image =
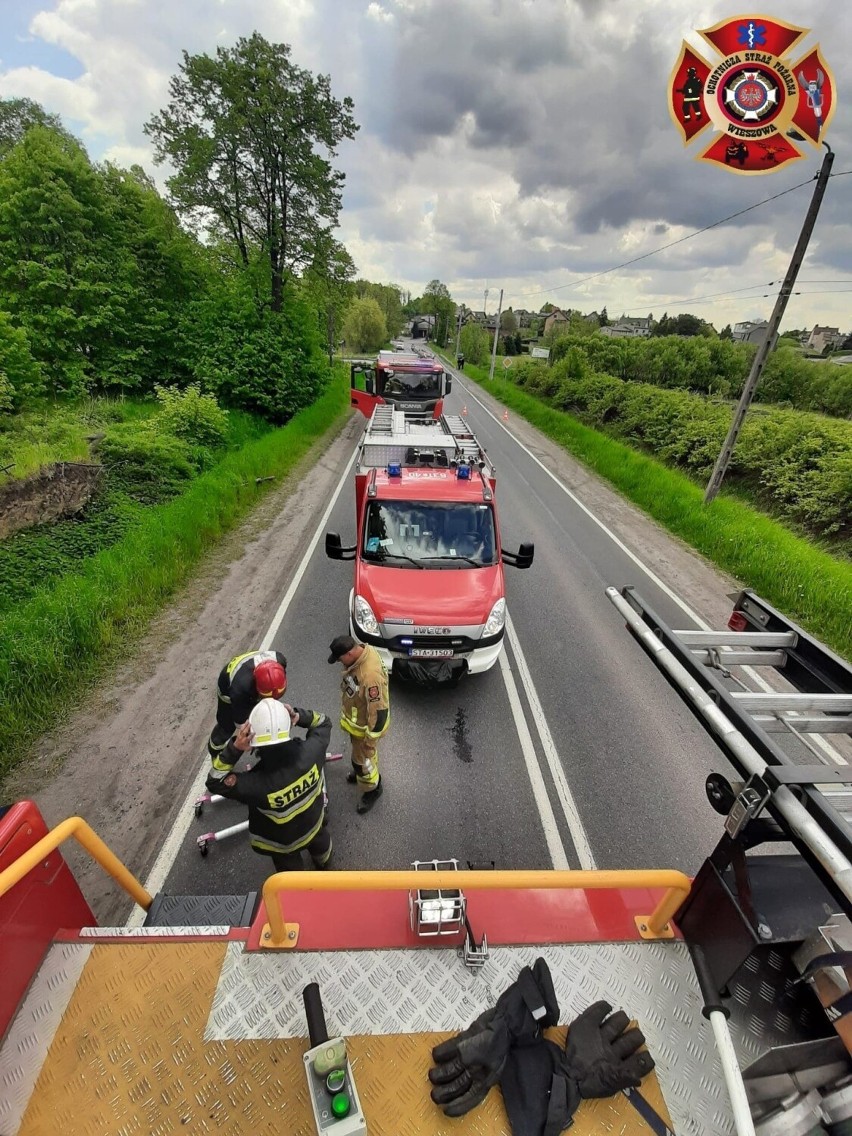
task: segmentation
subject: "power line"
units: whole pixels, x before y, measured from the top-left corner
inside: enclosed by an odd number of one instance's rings
[[[565,284],[550,287],[530,292],[519,293],[519,297],[535,296],[554,292],[579,285],[619,270],[660,253],[728,222],[749,212],[810,184],[814,179],[810,178],[787,189],[747,207],[664,245],[602,271]]]

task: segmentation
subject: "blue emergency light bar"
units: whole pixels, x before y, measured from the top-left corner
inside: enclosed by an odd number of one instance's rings
[[[390,462],[387,467],[387,473],[389,477],[402,477],[401,463],[397,462]]]
[[[470,480],[470,466],[459,466],[457,470],[457,478],[463,480]]]

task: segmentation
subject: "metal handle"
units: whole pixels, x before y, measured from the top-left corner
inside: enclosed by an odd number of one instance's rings
[[[319,986],[315,981],[304,987],[303,996],[311,1049],[327,1041],[329,1037],[325,1020]]]

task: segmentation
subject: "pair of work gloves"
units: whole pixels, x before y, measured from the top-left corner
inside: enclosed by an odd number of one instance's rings
[[[556,1136],[569,1126],[582,1099],[609,1097],[624,1089],[638,1087],[642,1078],[655,1067],[650,1054],[639,1051],[646,1039],[638,1028],[629,1028],[629,1017],[621,1010],[614,1012],[606,1001],[595,1002],[570,1025],[565,1049],[544,1037],[542,1031],[558,1023],[559,1009],[547,961],[540,957],[532,968],[524,967],[516,981],[500,996],[495,1006],[481,1014],[466,1031],[432,1049],[434,1065],[430,1070],[431,1098],[450,1117],[460,1117],[480,1104],[493,1086],[499,1082],[513,1136]]]

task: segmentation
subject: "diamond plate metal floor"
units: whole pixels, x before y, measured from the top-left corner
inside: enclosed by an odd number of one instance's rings
[[[660,1075],[645,1080],[641,1093],[681,1136],[733,1132],[723,1081],[686,948],[681,944],[615,944],[497,948],[481,972],[467,972],[453,950],[326,952],[246,954],[240,942],[159,941],[142,934],[135,941],[59,943],[52,948],[0,1050],[0,1134],[42,1136],[75,1131],[116,1136],[179,1133],[312,1135],[302,1058],[307,1042],[301,992],[309,980],[320,982],[329,1030],[346,1035],[371,1136],[509,1135],[500,1095],[494,1091],[482,1109],[459,1121],[447,1121],[428,1099],[426,1074],[432,1045],[470,1023],[539,953],[548,960],[565,1022],[600,997],[627,1010],[644,1029]],[[626,1097],[584,1103],[571,1130],[574,1136],[596,1133],[648,1136],[649,1129]],[[777,1039],[740,1026],[734,1039],[744,1065]]]
[[[0,1131],[5,1136],[43,1136],[83,1131],[94,1136],[163,1136],[170,1133],[289,1136],[310,1136],[314,1133],[302,1061],[306,1037],[248,1037],[257,1006],[249,999],[240,1015],[248,1024],[232,1023],[243,1039],[213,1040],[206,1028],[228,948],[224,942],[152,942],[144,935],[133,942],[54,945],[0,1052],[0,1082],[5,1090],[0,1107]],[[371,1136],[511,1136],[499,1092],[492,1092],[482,1107],[460,1120],[447,1120],[429,1099],[427,1077],[431,1048],[448,1033],[423,1032],[349,1037],[349,1050]],[[583,1104],[572,1129],[573,1136],[589,1136],[593,1133],[648,1136],[648,1128],[625,1096]],[[665,1118],[663,1097],[652,1075],[643,1084],[643,1096]],[[277,970],[296,973],[293,956],[278,956]],[[231,984],[231,1007],[241,1000]]]

